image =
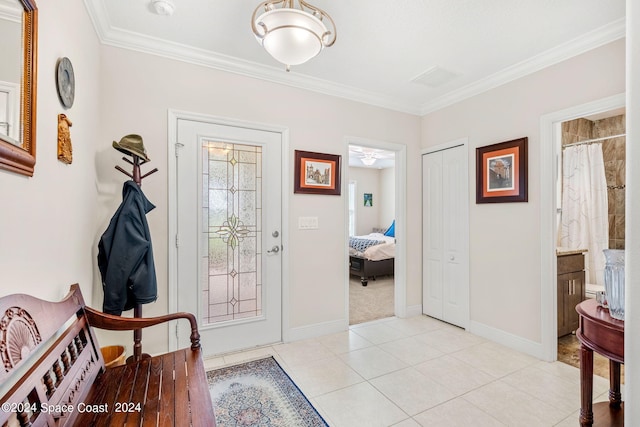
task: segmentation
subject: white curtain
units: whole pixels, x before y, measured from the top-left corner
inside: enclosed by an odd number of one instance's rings
[[[602,149],[602,145],[598,143],[572,146],[563,149],[563,172],[561,224],[559,232],[559,246],[571,249],[588,249],[585,268],[587,282],[604,285],[603,273],[605,262],[603,250],[608,248],[609,233],[607,188]]]

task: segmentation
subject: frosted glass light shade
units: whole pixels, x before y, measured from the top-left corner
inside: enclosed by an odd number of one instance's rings
[[[362,163],[368,166],[369,166],[373,165],[376,161],[376,158],[370,157],[363,157],[365,158],[361,158]]]
[[[298,65],[306,62],[320,53],[323,48],[329,32],[322,21],[310,14],[302,10],[286,8],[287,9],[277,9],[266,12],[257,18],[255,23],[258,30],[256,38],[273,58],[286,65]]]

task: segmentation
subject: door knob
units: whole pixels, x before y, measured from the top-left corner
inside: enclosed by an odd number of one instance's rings
[[[274,245],[271,250],[267,250],[267,253],[278,253],[280,249],[278,245]]]

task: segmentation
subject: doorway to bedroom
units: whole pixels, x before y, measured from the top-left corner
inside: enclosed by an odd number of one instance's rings
[[[396,152],[387,149],[365,145],[349,144],[348,178],[348,216],[349,240],[348,244],[349,270],[349,325],[353,325],[394,316],[396,287],[395,268],[396,237],[395,232],[396,210]]]

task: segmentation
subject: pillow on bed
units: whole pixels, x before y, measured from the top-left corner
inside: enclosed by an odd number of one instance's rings
[[[393,221],[389,228],[385,231],[384,235],[390,237],[395,237],[395,220],[393,220]]]
[[[355,249],[360,252],[364,252],[368,248],[375,245],[378,245],[385,242],[378,240],[368,239],[364,238],[350,237],[349,242],[350,247]]]

